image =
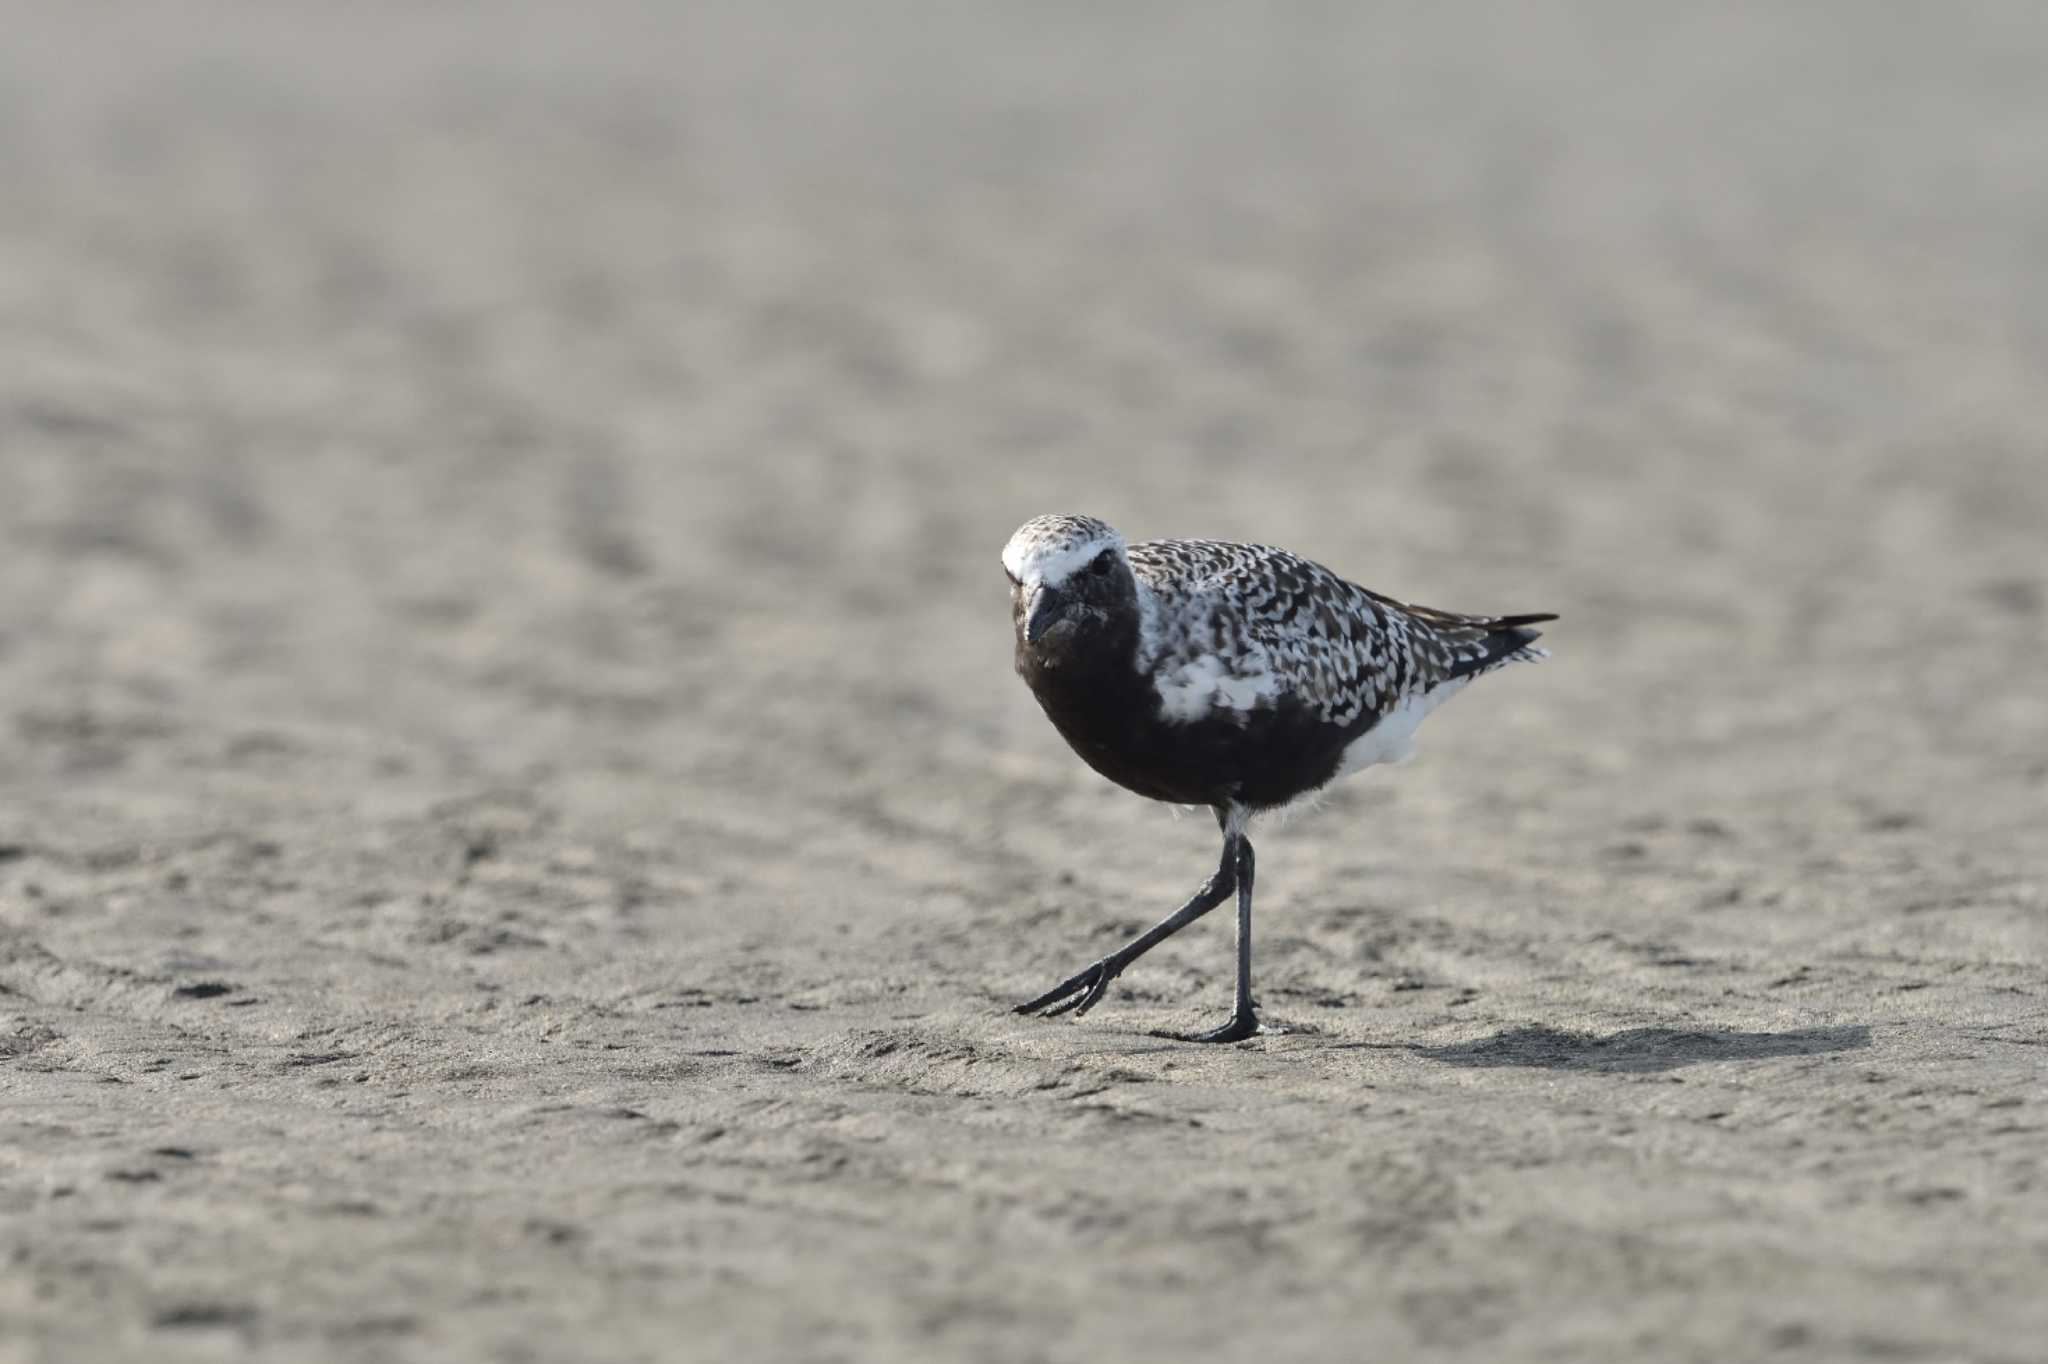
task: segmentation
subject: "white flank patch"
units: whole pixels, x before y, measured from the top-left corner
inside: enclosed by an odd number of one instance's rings
[[[1169,721],[1189,723],[1201,720],[1216,709],[1238,712],[1250,711],[1279,693],[1279,681],[1259,658],[1259,671],[1241,675],[1230,672],[1220,656],[1205,653],[1154,679],[1161,702],[1160,716]]]
[[[1469,676],[1446,682],[1428,691],[1405,698],[1373,727],[1348,745],[1333,780],[1376,764],[1405,762],[1415,754],[1414,735],[1423,719],[1440,704],[1469,683]]]

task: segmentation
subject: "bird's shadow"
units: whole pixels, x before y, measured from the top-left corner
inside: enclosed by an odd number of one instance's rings
[[[1660,1072],[1705,1062],[1816,1055],[1857,1050],[1871,1046],[1869,1027],[1860,1024],[1771,1032],[1749,1032],[1725,1029],[1631,1028],[1603,1036],[1532,1025],[1502,1031],[1482,1040],[1445,1046],[1411,1046],[1417,1054],[1451,1065],[1476,1068],[1515,1067],[1618,1073]]]

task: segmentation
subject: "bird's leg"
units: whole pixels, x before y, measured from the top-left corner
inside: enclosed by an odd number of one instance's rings
[[[1158,943],[1221,904],[1238,883],[1238,846],[1244,842],[1241,835],[1227,833],[1218,870],[1181,908],[1135,938],[1038,997],[1014,1008],[1016,1013],[1052,1017],[1072,1011],[1078,1016],[1087,1013],[1103,996],[1111,982],[1134,961]]]
[[[1223,1043],[1242,1041],[1255,1035],[1262,1029],[1256,1015],[1251,993],[1251,903],[1254,878],[1254,852],[1249,839],[1240,835],[1237,840],[1235,879],[1238,899],[1236,933],[1236,982],[1233,1015],[1222,1027],[1200,1034],[1159,1034],[1190,1042]]]

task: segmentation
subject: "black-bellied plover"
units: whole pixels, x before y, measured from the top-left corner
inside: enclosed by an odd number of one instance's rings
[[[1427,714],[1476,676],[1514,661],[1542,658],[1533,626],[1555,615],[1469,616],[1405,605],[1350,583],[1322,566],[1275,547],[1203,540],[1156,540],[1127,545],[1114,528],[1090,516],[1054,515],[1030,519],[1010,538],[1002,559],[1013,586],[1017,669],[1067,743],[1098,773],[1141,795],[1169,803],[1212,808],[1224,840],[1218,869],[1184,906],[1133,940],[1015,1010],[1020,1013],[1085,1015],[1119,974],[1147,950],[1237,893],[1236,1003],[1228,1024],[1186,1040],[1225,1042],[1245,1039],[1260,1030],[1251,993],[1252,815],[1285,806],[1353,770],[1410,756],[1414,731]]]

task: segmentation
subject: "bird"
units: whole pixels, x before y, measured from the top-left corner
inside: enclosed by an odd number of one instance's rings
[[[1186,903],[1146,931],[1013,1011],[1046,1017],[1090,1012],[1124,970],[1151,948],[1236,895],[1236,979],[1231,1018],[1210,1032],[1163,1035],[1206,1044],[1243,1041],[1263,1031],[1252,996],[1251,911],[1256,858],[1248,830],[1253,817],[1284,808],[1365,767],[1407,760],[1420,721],[1478,676],[1512,663],[1548,657],[1533,626],[1557,619],[1554,613],[1478,616],[1409,605],[1359,586],[1315,562],[1274,546],[1202,539],[1160,539],[1129,543],[1110,524],[1089,515],[1034,516],[1009,537],[1001,559],[1012,590],[1016,669],[1053,725],[1083,762],[1110,781],[1151,800],[1212,810],[1223,842],[1218,867]]]

